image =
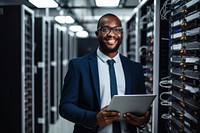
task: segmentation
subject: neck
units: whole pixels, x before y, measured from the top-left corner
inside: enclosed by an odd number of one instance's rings
[[[118,53],[118,51],[110,52],[106,52],[102,50],[101,51],[101,47],[99,50],[104,54],[111,58],[114,58]]]
[[[108,53],[106,55],[109,56],[110,58],[114,58],[118,54],[118,51],[112,53]],[[104,54],[105,54],[105,53]]]

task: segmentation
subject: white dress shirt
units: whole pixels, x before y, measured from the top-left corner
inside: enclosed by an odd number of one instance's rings
[[[101,108],[102,108],[109,104],[111,100],[110,83],[109,70],[109,66],[106,61],[110,59],[112,59],[111,58],[104,54],[98,49],[97,50],[97,54],[98,68],[99,76],[100,90]],[[119,55],[119,53],[113,58],[115,61],[114,66],[116,77],[117,83],[118,95],[124,95],[125,93],[125,80],[124,73],[121,62]],[[102,128],[100,127],[98,131],[98,133],[112,133],[112,124],[111,124],[107,126]],[[125,125],[123,121],[120,122],[121,126],[122,133],[125,133]]]

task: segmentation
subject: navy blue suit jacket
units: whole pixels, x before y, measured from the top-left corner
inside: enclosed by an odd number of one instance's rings
[[[96,122],[96,116],[100,109],[101,102],[100,95],[99,80],[99,76],[97,62],[97,55],[96,51],[79,58],[73,59],[69,62],[69,66],[68,71],[65,78],[59,107],[59,112],[62,117],[70,121],[75,123],[74,133],[95,133],[99,127],[95,124]],[[120,54],[120,58],[122,63],[123,68],[125,77],[125,94],[139,94],[146,93],[144,82],[143,68],[142,68],[141,64],[131,61],[125,57]],[[132,129],[135,130],[135,128]]]

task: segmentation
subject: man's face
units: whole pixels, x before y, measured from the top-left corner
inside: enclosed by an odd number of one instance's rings
[[[99,27],[100,27],[96,33],[97,36],[100,44],[99,45],[100,50],[104,53],[107,54],[112,53],[117,51],[122,41],[123,31],[122,33],[121,23],[119,19],[113,16],[106,16],[100,20]]]

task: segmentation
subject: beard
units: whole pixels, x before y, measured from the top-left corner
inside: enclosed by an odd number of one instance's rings
[[[119,39],[118,42],[115,46],[116,47],[111,48],[107,46],[106,42],[104,42],[101,38],[99,41],[100,45],[99,43],[100,49],[102,49],[102,51],[104,51],[106,53],[112,53],[118,51],[119,48],[121,44],[121,42]]]

